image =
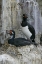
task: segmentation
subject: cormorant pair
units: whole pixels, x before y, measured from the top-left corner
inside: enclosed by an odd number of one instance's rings
[[[17,47],[22,46],[29,45],[33,44],[37,46],[37,44],[35,42],[35,31],[33,27],[34,26],[32,26],[28,23],[27,22],[27,17],[24,13],[23,16],[23,20],[21,24],[22,29],[21,27],[23,33],[24,33],[27,38],[27,39],[23,38],[15,38],[15,31],[11,30],[10,31],[9,35],[10,33],[10,40],[9,38],[8,43],[16,46]],[[29,38],[29,41],[28,39]]]

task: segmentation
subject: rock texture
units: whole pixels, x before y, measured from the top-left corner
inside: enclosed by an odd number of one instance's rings
[[[1,47],[0,48],[0,64],[2,63],[3,64],[42,64],[42,46],[38,45],[40,46],[36,47],[33,45],[20,47],[16,47],[8,44],[6,44]]]
[[[41,11],[41,16],[42,14],[42,0],[37,0],[38,4],[39,2],[39,7]]]

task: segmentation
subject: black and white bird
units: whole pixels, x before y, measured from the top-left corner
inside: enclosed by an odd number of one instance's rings
[[[31,41],[24,38],[15,38],[15,31],[11,30],[10,31],[9,35],[10,33],[10,39],[8,39],[8,43],[12,45],[15,45],[17,47],[29,45],[33,44],[33,45],[37,46],[38,45],[34,42],[31,42]]]
[[[32,42],[35,42],[35,30],[32,25],[30,25],[27,21],[27,15],[25,14],[23,14],[23,19],[21,25],[21,27],[22,31],[27,38],[27,39],[31,39]]]

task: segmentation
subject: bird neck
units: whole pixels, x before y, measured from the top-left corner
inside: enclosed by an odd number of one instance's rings
[[[24,20],[26,23],[27,19],[28,18],[23,18],[23,22]]]
[[[26,19],[22,21],[21,26],[23,27],[27,26],[27,20]]]

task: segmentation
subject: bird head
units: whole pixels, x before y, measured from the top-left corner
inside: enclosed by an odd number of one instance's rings
[[[24,21],[28,19],[26,18],[28,18],[26,14],[23,14],[23,19]]]

